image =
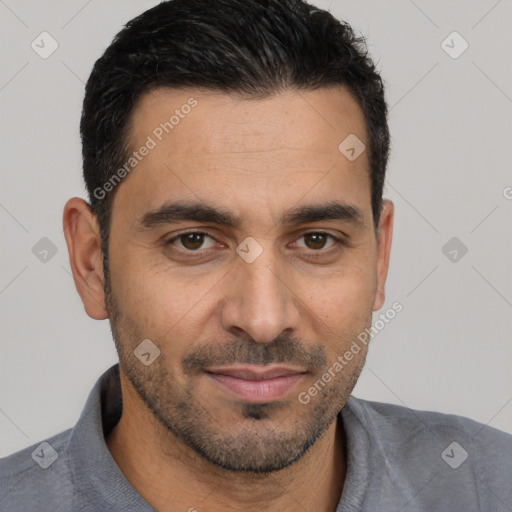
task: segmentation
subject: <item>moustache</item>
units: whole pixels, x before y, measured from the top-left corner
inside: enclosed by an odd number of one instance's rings
[[[274,363],[284,363],[304,368],[308,372],[316,373],[326,367],[327,359],[323,348],[319,346],[309,348],[295,337],[281,335],[268,343],[261,343],[240,338],[233,339],[222,343],[207,344],[193,348],[186,354],[182,361],[182,366],[184,374],[191,376],[202,373],[206,367],[224,366],[237,364],[266,365]]]

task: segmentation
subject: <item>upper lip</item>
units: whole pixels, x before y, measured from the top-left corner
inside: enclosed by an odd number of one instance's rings
[[[306,370],[283,366],[266,367],[251,365],[244,366],[234,366],[206,369],[207,373],[212,373],[220,375],[224,375],[247,380],[266,380],[286,376],[306,373]]]

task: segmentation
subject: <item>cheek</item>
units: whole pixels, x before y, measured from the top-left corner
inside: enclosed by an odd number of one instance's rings
[[[114,288],[124,315],[129,316],[132,322],[151,339],[151,336],[163,344],[165,340],[173,339],[172,346],[179,352],[181,339],[184,345],[190,339],[195,337],[214,310],[213,302],[215,294],[215,286],[219,279],[219,275],[187,276],[184,272],[173,269],[153,266],[140,262],[136,264],[126,265],[122,271],[118,270],[118,278]]]
[[[364,324],[371,313],[376,287],[375,275],[367,269],[359,266],[354,265],[345,267],[336,273],[319,281],[305,281],[303,288],[306,305],[334,332],[350,331]]]

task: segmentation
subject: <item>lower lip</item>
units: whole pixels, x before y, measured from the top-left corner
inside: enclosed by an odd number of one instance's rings
[[[296,374],[278,377],[266,380],[248,380],[225,375],[209,373],[207,375],[225,389],[245,401],[262,403],[280,399],[287,393],[300,381],[304,378],[305,374]]]

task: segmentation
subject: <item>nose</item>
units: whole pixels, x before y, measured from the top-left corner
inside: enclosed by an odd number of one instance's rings
[[[300,317],[298,297],[294,294],[290,274],[286,272],[284,264],[280,265],[272,250],[268,248],[253,263],[248,263],[242,259],[235,260],[233,269],[229,274],[229,278],[225,283],[225,293],[221,311],[221,319],[222,327],[227,331],[239,336],[245,333],[254,341],[260,343],[268,343],[284,332],[289,335],[297,330]]]

